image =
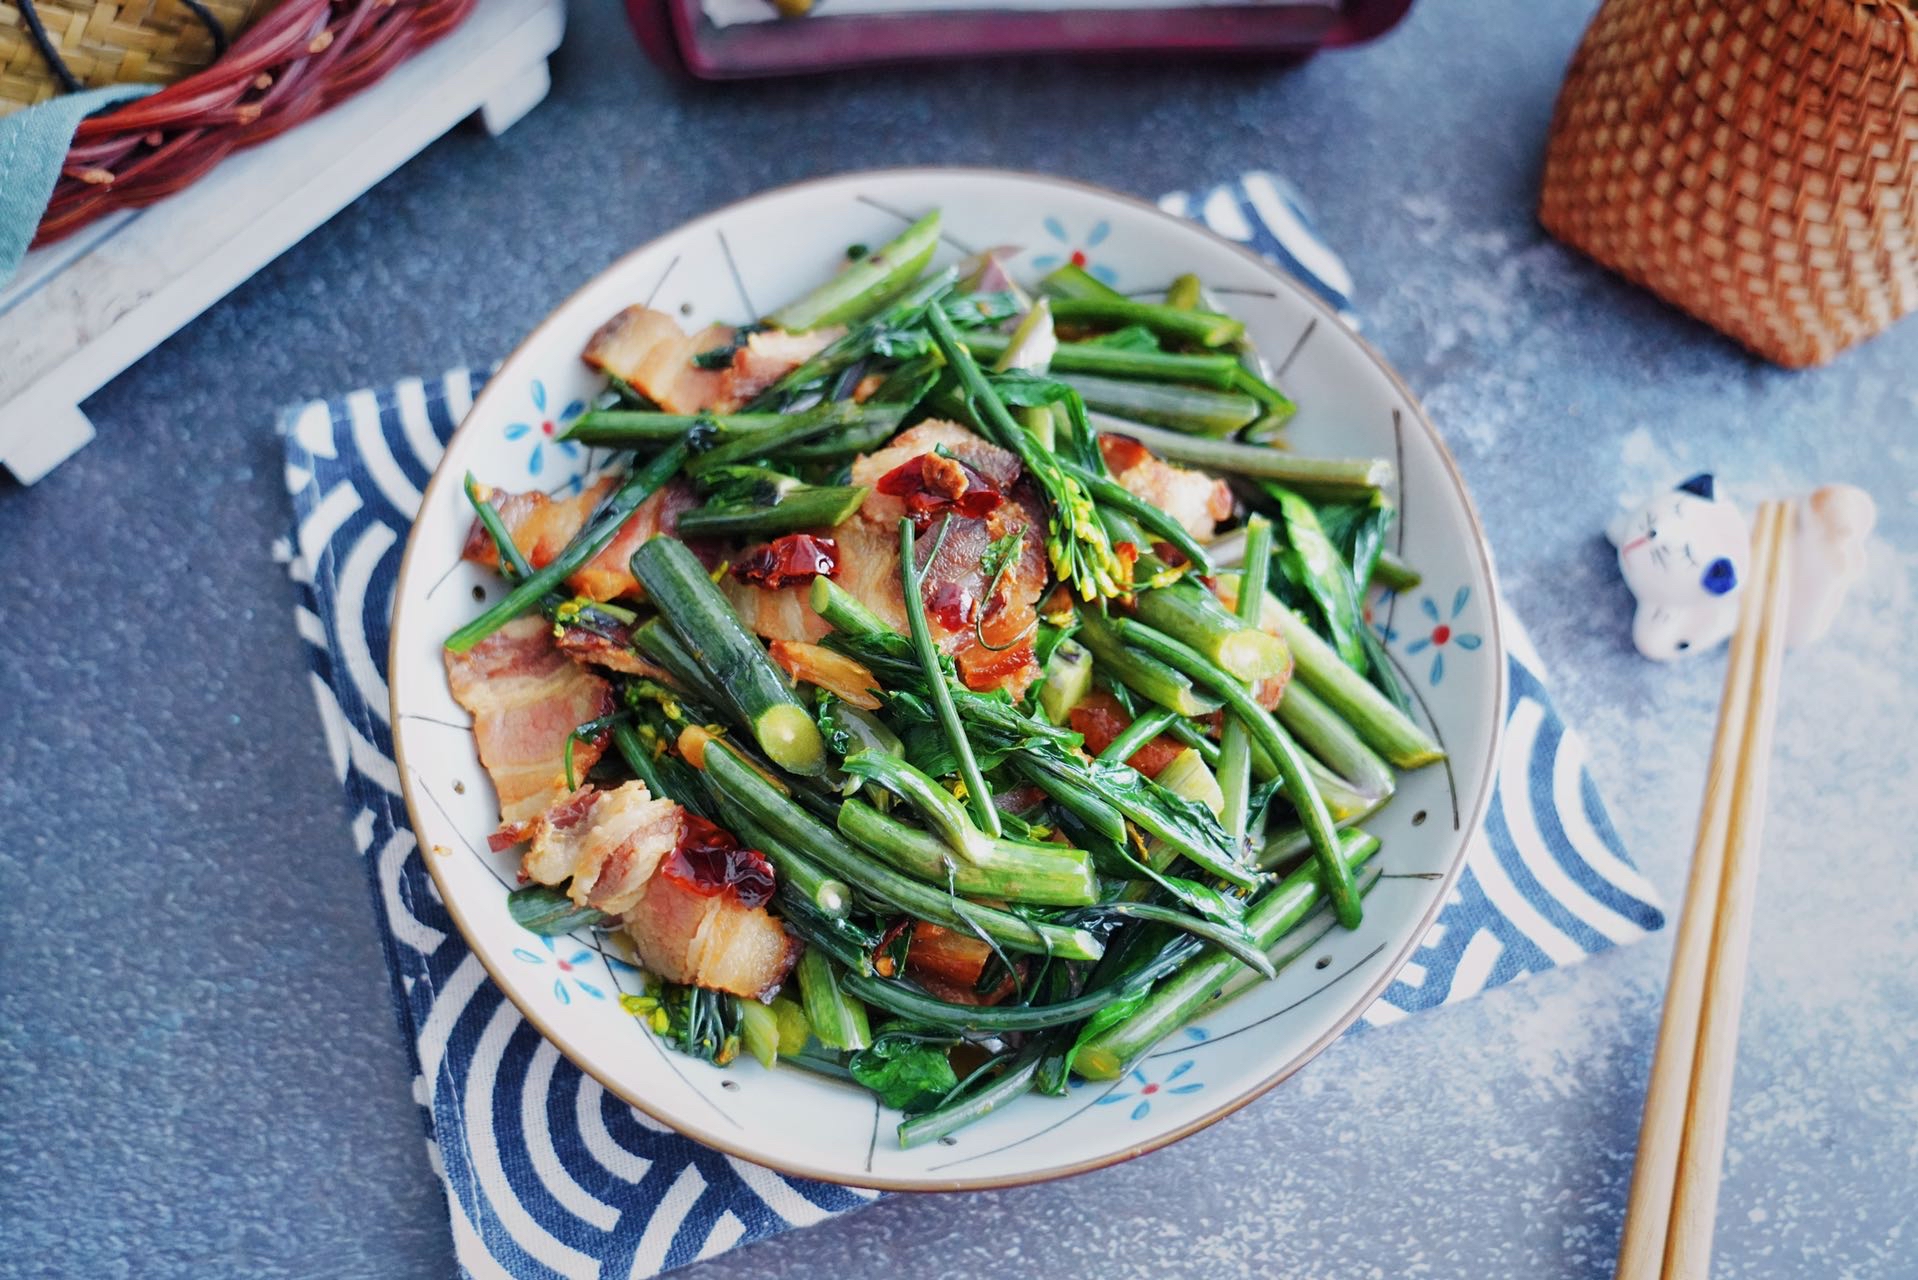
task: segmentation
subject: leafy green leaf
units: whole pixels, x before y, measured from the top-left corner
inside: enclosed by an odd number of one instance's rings
[[[1049,663],[1060,645],[1078,630],[1079,625],[1075,614],[1067,625],[1056,627],[1042,621],[1034,634],[1034,662],[1042,668]]]
[[[871,354],[902,360],[925,356],[937,351],[937,345],[926,325],[925,309],[920,309],[891,318],[873,328],[869,336]],[[948,294],[935,304],[955,328],[962,331],[995,325],[1018,314],[1022,308],[1010,292],[997,291],[984,293]]]
[[[885,722],[873,713],[850,705],[823,688],[816,691],[816,720],[829,745],[836,755],[843,757],[861,751],[875,749],[896,754],[900,751],[900,739]]]
[[[1364,586],[1370,582],[1384,539],[1397,513],[1382,493],[1376,493],[1366,502],[1325,503],[1317,506],[1317,517],[1327,537],[1339,551],[1362,597]]]
[[[741,326],[735,330],[732,338],[728,343],[696,353],[691,360],[696,368],[711,370],[731,367],[736,352],[747,344],[747,340],[752,334],[766,330],[767,326],[755,323]]]
[[[1108,1029],[1124,1021],[1141,1008],[1153,989],[1149,983],[1105,1005],[1084,1023],[1063,1056],[1063,1061],[1057,1073],[1058,1092],[1063,1093],[1078,1051]]]
[[[1262,486],[1279,506],[1285,543],[1274,560],[1282,574],[1311,599],[1335,649],[1348,666],[1361,673],[1366,671],[1366,657],[1361,636],[1361,607],[1349,567],[1326,534],[1312,505],[1296,493],[1268,482]]]
[[[1242,921],[1246,905],[1246,899],[1226,893],[1200,881],[1156,870],[1147,862],[1066,814],[1061,821],[1071,828],[1072,842],[1092,855],[1101,874],[1123,879],[1146,880],[1156,884],[1175,900],[1190,908],[1197,914],[1222,924],[1237,925]]]
[[[1320,522],[1330,540],[1338,548],[1350,572],[1353,594],[1363,600],[1384,546],[1384,538],[1397,514],[1395,508],[1379,493],[1364,503],[1328,503],[1317,508]],[[1410,699],[1377,638],[1369,628],[1361,627],[1360,638],[1367,660],[1363,669],[1373,683],[1403,711],[1410,711]]]
[[[1266,809],[1275,799],[1282,798],[1284,794],[1282,778],[1276,776],[1254,784],[1249,793],[1248,812],[1255,825]]]
[[[722,1066],[728,1065],[738,1054],[742,1046],[738,1025],[739,1003],[736,998],[720,992],[686,984],[665,982],[649,993],[658,1003],[650,1021],[652,1028],[669,1046],[685,1054]]]
[[[614,918],[596,909],[578,906],[567,895],[563,887],[530,884],[511,891],[508,896],[509,913],[516,922],[533,933],[543,936],[561,935],[582,927],[598,927],[612,922]]]
[[[1369,661],[1368,677],[1375,686],[1402,711],[1409,715],[1412,709],[1411,701],[1403,684],[1378,638],[1369,628],[1361,633]]]
[[[1020,711],[1005,691],[973,692],[959,682],[949,658],[942,655],[939,661],[960,717],[973,731],[974,751],[1007,752],[1042,743],[1065,752],[1081,746],[1083,738],[1068,728],[1054,726]],[[926,698],[928,691],[923,674],[904,637],[894,633],[876,637],[856,636],[834,631],[822,639],[821,644],[865,664],[886,690],[887,708],[902,736],[910,741],[908,730],[918,722],[936,723],[936,717]]]
[[[700,474],[695,482],[708,499],[708,505],[716,507],[742,506],[775,506],[792,492],[805,487],[797,478],[773,470],[766,466],[744,465],[730,465],[712,468]]]
[[[1020,314],[1024,309],[1019,297],[1008,289],[960,294],[950,294],[941,301],[940,307],[956,328],[976,328],[999,324]]]
[[[1243,860],[1214,814],[1202,803],[1182,797],[1149,779],[1122,762],[1094,761],[1085,767],[1086,777],[1095,790],[1136,824],[1179,846],[1191,857],[1195,851],[1226,863],[1237,863]]]
[[[1157,335],[1146,326],[1134,324],[1123,327],[1087,340],[1085,345],[1098,346],[1130,351],[1159,351],[1161,347]]]
[[[1103,458],[1088,419],[1083,399],[1075,389],[1055,378],[1017,370],[986,375],[994,391],[1009,408],[1028,408],[1059,405],[1066,409],[1064,424],[1055,419],[1057,452],[1072,462],[1101,477],[1107,474]]]
[[[892,1025],[878,1034],[870,1048],[854,1053],[847,1063],[853,1079],[874,1093],[886,1105],[908,1113],[932,1109],[957,1086],[958,1080],[947,1055],[955,1040],[942,1034]]]
[[[958,769],[957,757],[937,713],[928,701],[909,691],[894,690],[887,693],[887,707],[900,731],[902,747],[900,754],[918,769],[936,778],[955,774]],[[989,742],[983,736],[972,738],[974,757],[981,770],[991,770],[1000,764],[1024,739],[996,738]]]
[[[927,355],[937,350],[936,344],[927,330],[921,327],[888,327],[875,330],[870,337],[870,350],[872,354],[893,359],[909,359]]]
[[[994,584],[1007,567],[1023,550],[1026,531],[1025,526],[1021,527],[991,542],[981,558],[981,571],[989,585]]]
[[[1223,893],[1200,881],[1164,874],[1155,874],[1153,878],[1186,905],[1191,907],[1201,915],[1225,924],[1239,924],[1243,919],[1246,900],[1237,896]]]

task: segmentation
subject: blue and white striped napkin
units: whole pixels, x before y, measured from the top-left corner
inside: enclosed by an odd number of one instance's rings
[[[383,936],[399,1021],[414,1054],[415,1084],[433,1166],[444,1182],[461,1271],[479,1277],[646,1277],[860,1205],[874,1194],[785,1177],[695,1144],[619,1102],[559,1055],[489,981],[438,898],[406,818],[385,717],[385,664],[393,586],[419,494],[484,375],[464,370],[291,409],[282,421],[295,522],[285,553],[299,593],[295,624],[308,649],[314,693]],[[1511,697],[1499,788],[1452,896],[1412,961],[1364,1019],[1375,1026],[1624,944],[1663,924],[1655,892],[1630,863],[1586,770],[1583,746],[1554,711],[1536,654],[1507,610]],[[1170,196],[1163,203],[1275,258],[1345,310],[1350,287],[1341,264],[1313,234],[1299,198],[1272,175],[1254,174],[1196,197]],[[1440,604],[1422,598],[1399,609],[1426,609],[1439,624]]]

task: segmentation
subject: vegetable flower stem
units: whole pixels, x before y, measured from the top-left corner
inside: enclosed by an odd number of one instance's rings
[[[771,835],[892,909],[968,934],[982,933],[1007,949],[1068,959],[1096,959],[1104,950],[1096,938],[1084,929],[1027,920],[1011,913],[971,903],[923,884],[876,861],[792,802],[724,740],[715,740],[704,752],[704,766],[716,783]]]
[[[1320,500],[1365,500],[1391,483],[1393,465],[1385,459],[1329,459],[1305,457],[1266,445],[1241,444],[1165,430],[1134,421],[1094,412],[1090,417],[1097,432],[1131,437],[1171,462],[1185,463],[1214,470],[1276,480],[1309,497]]]
[[[576,537],[551,563],[520,580],[499,603],[452,634],[445,647],[454,653],[466,653],[479,642],[536,605],[546,595],[608,545],[641,503],[677,474],[689,455],[684,441],[673,444],[636,471],[608,499],[603,514]]]
[[[1251,750],[1250,731],[1238,716],[1228,716],[1222,730],[1217,773],[1225,799],[1221,822],[1235,841],[1243,841],[1247,834],[1251,777]],[[1271,555],[1273,525],[1262,516],[1255,515],[1247,520],[1243,580],[1264,582]],[[1236,615],[1241,621],[1257,627],[1262,598],[1243,592]]]
[[[1003,832],[998,814],[954,705],[938,651],[932,639],[926,614],[920,575],[916,567],[914,529],[911,518],[902,516],[899,525],[900,552],[904,603],[913,644],[937,714],[959,766],[959,773],[967,792],[967,801],[981,830],[993,837]],[[938,543],[927,563],[937,556]],[[939,541],[943,541],[945,527],[943,523]]]
[[[1322,795],[1309,773],[1306,756],[1283,728],[1253,699],[1246,687],[1189,647],[1131,619],[1114,623],[1122,638],[1180,670],[1225,698],[1228,709],[1245,724],[1253,740],[1259,743],[1276,763],[1287,795],[1310,832],[1317,861],[1342,924],[1355,929],[1362,919],[1362,907],[1339,851],[1339,837]]]
[[[1111,1079],[1159,1039],[1189,1021],[1235,975],[1245,970],[1241,960],[1221,950],[1208,950],[1158,986],[1129,1017],[1080,1046],[1074,1068],[1090,1079]],[[1321,867],[1315,863],[1301,867],[1256,901],[1246,915],[1245,924],[1258,946],[1269,951],[1326,896]],[[1336,852],[1347,880],[1378,849],[1378,839],[1360,831],[1345,833]]]
[[[1030,844],[1005,839],[989,842],[972,861],[957,860],[939,837],[906,825],[882,813],[861,799],[851,798],[841,804],[836,825],[843,836],[910,876],[965,896],[1053,906],[1089,906],[1098,900],[1098,881],[1087,854],[1064,845]]]

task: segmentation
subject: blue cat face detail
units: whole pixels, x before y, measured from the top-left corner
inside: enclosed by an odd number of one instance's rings
[[[1737,582],[1735,566],[1729,558],[1720,557],[1711,561],[1707,566],[1701,578],[1701,584],[1706,591],[1715,596],[1723,596],[1732,590]]]
[[[1689,493],[1707,501],[1715,501],[1715,480],[1712,473],[1699,473],[1676,486],[1679,491]]]

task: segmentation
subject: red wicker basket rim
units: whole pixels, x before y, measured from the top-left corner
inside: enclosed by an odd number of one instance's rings
[[[79,124],[59,181],[33,241],[43,245],[114,209],[149,204],[190,185],[233,150],[269,140],[372,83],[464,19],[476,0],[285,0],[243,33],[217,63],[153,94]]]

